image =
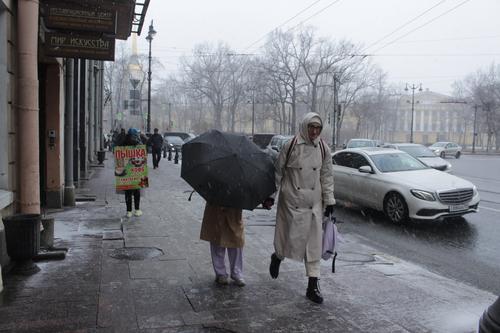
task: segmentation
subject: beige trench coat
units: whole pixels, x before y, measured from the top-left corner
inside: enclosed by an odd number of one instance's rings
[[[324,141],[325,152],[323,160],[318,138],[312,143],[307,135],[307,126],[312,120],[322,123],[321,118],[316,113],[307,113],[300,127],[300,131],[295,145],[291,151],[287,162],[287,154],[293,140],[288,141],[282,148],[275,165],[276,186],[279,190],[274,243],[275,250],[278,256],[285,257],[300,261],[305,259],[309,262],[320,260],[322,252],[322,219],[325,206],[335,204],[333,177],[333,169],[330,150]]]
[[[244,244],[244,226],[242,218],[242,210],[237,208],[221,207],[222,206],[211,205],[207,203],[205,207],[201,230],[200,235],[200,239],[211,242],[220,247],[233,248],[243,248]]]

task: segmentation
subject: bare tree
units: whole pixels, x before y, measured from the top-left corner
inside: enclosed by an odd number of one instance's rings
[[[286,96],[285,100],[290,104],[291,108],[290,132],[294,134],[296,130],[297,106],[297,101],[299,93],[299,81],[301,70],[301,66],[299,60],[293,56],[297,47],[293,33],[289,32],[283,32],[278,30],[270,34],[264,49],[264,56],[267,60],[269,73],[277,84],[281,85],[279,99],[283,101],[283,96]],[[284,106],[281,111],[285,111]]]
[[[184,78],[186,86],[204,96],[209,100],[213,107],[214,115],[214,127],[222,130],[222,115],[226,101],[232,96],[228,96],[228,92],[232,90],[229,87],[233,81],[233,74],[229,65],[230,59],[229,55],[233,53],[226,44],[219,43],[216,47],[206,44],[199,45],[195,48],[193,58],[183,57],[181,60],[185,76]]]
[[[308,100],[311,112],[318,112],[318,90],[321,85],[323,77],[328,75],[333,79],[341,74],[354,64],[351,60],[358,49],[352,43],[345,40],[341,40],[337,42],[325,38],[315,39],[314,28],[307,28],[299,32],[298,37],[298,43],[299,47],[294,49],[294,55],[298,60],[301,66],[308,85]],[[362,60],[362,58],[356,58],[356,60]]]
[[[104,88],[109,99],[111,128],[116,130],[119,127],[123,126],[122,120],[123,114],[123,105],[127,95],[126,94],[129,83],[129,71],[128,67],[130,56],[124,46],[124,44],[117,44],[119,45],[116,50],[116,60],[113,62],[105,62],[104,71]],[[121,113],[121,117],[117,115]]]
[[[459,81],[455,83],[455,94],[459,93],[463,96],[468,97],[475,104],[480,106],[481,112],[477,112],[477,119],[479,131],[486,134],[486,146],[487,150],[494,146],[496,151],[500,150],[500,66],[493,63],[486,69],[481,69],[467,76],[463,81]],[[477,138],[482,142],[482,134]]]

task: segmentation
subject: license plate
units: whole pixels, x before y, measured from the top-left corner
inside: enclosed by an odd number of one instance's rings
[[[450,205],[449,208],[449,212],[457,212],[467,210],[469,208],[468,205]]]

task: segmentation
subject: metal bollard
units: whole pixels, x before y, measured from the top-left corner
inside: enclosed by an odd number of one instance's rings
[[[168,155],[168,161],[171,161],[172,159],[172,153],[170,149],[169,148]]]
[[[179,158],[179,156],[178,149],[175,150],[174,164],[178,164]]]

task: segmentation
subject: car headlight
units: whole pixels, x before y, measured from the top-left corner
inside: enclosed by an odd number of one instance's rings
[[[473,196],[479,195],[478,194],[477,187],[474,185],[473,188]]]
[[[434,201],[436,200],[434,194],[430,192],[422,190],[418,190],[414,189],[409,191],[417,198],[427,201]]]

